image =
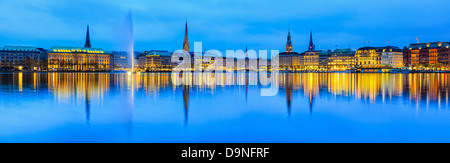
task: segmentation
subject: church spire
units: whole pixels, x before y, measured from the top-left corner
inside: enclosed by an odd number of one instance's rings
[[[312,31],[311,29],[310,37],[310,41],[308,51],[315,51],[315,46],[313,42],[313,38]]]
[[[91,48],[92,46],[91,47],[90,37],[89,28],[89,24],[87,27],[86,39],[84,48],[85,47],[86,48]]]
[[[293,52],[293,48],[291,38],[290,30],[290,26],[289,25],[289,30],[287,40],[286,46],[286,50],[284,51],[288,52],[286,53]]]
[[[190,52],[189,44],[188,33],[188,28],[187,19],[186,21],[185,34],[183,46],[183,50],[188,51],[186,52]]]

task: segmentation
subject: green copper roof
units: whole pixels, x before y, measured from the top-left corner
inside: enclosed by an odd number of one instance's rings
[[[100,54],[107,53],[107,52],[100,48],[93,48],[75,47],[63,47],[55,46],[51,48],[50,48],[49,52],[62,52],[60,53],[67,52],[71,52],[88,53],[93,53]]]
[[[337,50],[333,51],[333,53],[341,53],[346,54],[350,53],[354,53],[356,52],[351,49],[335,49]]]
[[[151,51],[145,51],[144,54],[146,54],[148,56],[152,56],[156,55],[169,57],[173,56],[171,55],[173,54],[167,51],[163,51],[153,50]]]

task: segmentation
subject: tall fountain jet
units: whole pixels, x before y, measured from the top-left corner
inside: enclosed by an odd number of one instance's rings
[[[131,62],[131,73],[135,72],[134,71],[135,64],[134,53],[134,40],[133,27],[132,16],[132,12],[130,11],[127,17],[127,22],[126,22],[129,29],[126,29],[129,31],[125,31],[129,34],[127,35],[128,39],[128,55],[130,56]]]

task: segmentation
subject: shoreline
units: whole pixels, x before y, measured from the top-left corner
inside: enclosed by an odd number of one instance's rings
[[[410,74],[429,73],[450,73],[450,71],[436,72],[420,72],[416,71],[410,72],[317,72],[313,71],[309,72],[305,71],[299,72],[285,72],[281,71],[277,73],[284,74],[292,74],[313,73],[317,73],[330,74],[334,73],[353,74],[386,74],[384,73],[393,74]],[[125,74],[128,72],[124,71],[116,71],[118,72],[110,71],[0,71],[0,73],[100,73],[121,74]],[[164,73],[173,73],[170,71],[155,71],[153,72],[137,72],[141,74]],[[232,73],[241,73],[236,71]],[[227,72],[223,72],[224,75]],[[251,73],[249,72],[244,72],[247,73]],[[266,72],[269,73],[273,73],[271,72]],[[184,72],[180,72],[178,73],[182,73]],[[196,72],[192,72],[190,73],[194,73]]]

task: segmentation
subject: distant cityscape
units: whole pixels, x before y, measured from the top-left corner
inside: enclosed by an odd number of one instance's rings
[[[310,32],[309,46],[305,52],[295,52],[292,42],[291,31],[289,27],[285,52],[279,53],[279,70],[285,72],[449,72],[449,62],[450,46],[449,42],[441,42],[415,43],[411,44],[407,47],[400,48],[397,46],[373,47],[368,46],[362,47],[355,51],[349,48],[344,49],[328,50],[316,50],[313,40],[313,31]],[[114,71],[164,72],[170,72],[179,62],[172,62],[172,52],[161,50],[154,50],[130,53],[126,51],[106,51],[101,48],[93,48],[92,45],[88,25],[86,33],[86,39],[84,47],[72,47],[54,46],[49,49],[27,46],[8,46],[0,47],[0,71],[73,71],[77,72]],[[194,56],[194,52],[190,52],[190,47],[188,33],[188,24],[186,23],[183,50]],[[204,69],[214,62],[214,59],[206,59],[202,61],[201,68]],[[251,59],[247,57],[247,46],[245,53],[245,62],[247,68]],[[224,63],[223,70],[227,68]],[[131,67],[136,67],[132,71]],[[191,62],[195,62],[192,58]]]

